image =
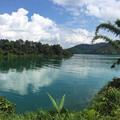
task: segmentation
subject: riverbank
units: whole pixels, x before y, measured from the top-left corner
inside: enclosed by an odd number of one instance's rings
[[[115,78],[110,82],[96,95],[92,101],[90,106],[82,111],[76,112],[71,112],[65,109],[60,112],[62,113],[58,113],[55,111],[45,111],[39,110],[35,112],[30,112],[22,114],[16,114],[15,112],[15,108],[14,104],[10,103],[9,101],[4,98],[1,97],[0,100],[0,120],[54,120],[52,119],[57,120],[119,120],[120,118],[120,78]]]

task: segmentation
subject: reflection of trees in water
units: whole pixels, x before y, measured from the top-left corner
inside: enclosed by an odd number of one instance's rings
[[[0,71],[5,72],[6,72],[10,69],[15,69],[17,71],[23,71],[25,68],[26,70],[31,69],[40,68],[44,66],[48,66],[51,65],[51,67],[60,67],[61,65],[62,60],[58,59],[50,59],[39,57],[21,57],[11,58],[3,57],[5,58],[1,58],[0,61]]]

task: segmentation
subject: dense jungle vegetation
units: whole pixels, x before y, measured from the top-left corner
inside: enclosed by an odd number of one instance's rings
[[[71,53],[66,50],[65,50],[59,45],[53,45],[43,44],[39,42],[27,41],[29,40],[24,41],[20,39],[21,40],[11,41],[10,41],[6,39],[1,39],[0,42],[0,55],[3,56],[20,56],[33,55],[37,55],[49,57],[68,57],[72,55]]]

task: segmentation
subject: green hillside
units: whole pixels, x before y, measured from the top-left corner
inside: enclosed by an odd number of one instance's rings
[[[98,43],[96,44],[81,44],[68,49],[68,50],[74,54],[120,54],[120,50],[116,50],[110,43]]]

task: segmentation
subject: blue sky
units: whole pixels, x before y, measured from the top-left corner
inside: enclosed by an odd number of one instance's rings
[[[64,14],[60,14],[59,8],[51,2],[48,0],[21,0],[23,1],[19,0],[3,0],[5,1],[0,1],[0,13],[10,13],[14,11],[16,11],[20,8],[23,8],[28,10],[29,12],[29,16],[30,16],[35,13],[37,13],[41,15],[41,16],[48,17],[53,20],[59,23],[65,23],[63,22],[70,18],[71,17],[67,16],[64,12]],[[63,19],[60,18],[62,17]]]
[[[92,30],[95,27],[96,23],[99,24],[97,23],[95,18],[92,18],[83,14],[79,16],[77,16],[77,20],[75,21],[74,21],[75,17],[74,15],[74,17],[61,6],[55,4],[50,0],[25,0],[21,2],[21,0],[3,0],[5,1],[0,1],[0,14],[6,13],[10,13],[14,11],[16,11],[20,8],[23,8],[29,11],[29,15],[28,13],[29,19],[32,14],[37,13],[41,15],[41,16],[48,17],[53,20],[57,23],[63,25],[69,26],[75,28],[73,27],[77,27],[82,26]],[[87,22],[90,21],[90,22],[94,22],[95,24],[94,26],[89,25],[88,27],[86,23],[84,26],[82,25],[84,20]],[[74,22],[73,24],[72,22],[73,22]],[[71,26],[71,22],[72,24]]]
[[[2,0],[4,1],[0,1],[0,37],[3,38],[7,38],[11,40],[21,39],[26,40],[26,39],[36,41],[40,41],[44,43],[53,44],[59,43],[60,44],[65,48],[73,46],[77,44],[86,43],[90,43],[96,26],[102,22],[109,21],[113,21],[118,18],[120,17],[120,13],[119,15],[120,9],[120,1],[118,0],[65,0]]]

